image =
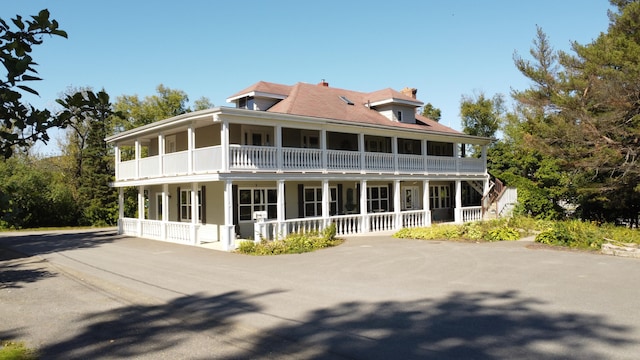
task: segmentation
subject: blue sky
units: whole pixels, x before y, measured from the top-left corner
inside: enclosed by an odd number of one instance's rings
[[[442,110],[442,123],[460,131],[459,103],[462,95],[471,95],[480,91],[490,96],[497,93],[508,95],[512,89],[526,89],[530,84],[513,66],[514,50],[526,58],[538,25],[545,31],[555,49],[570,50],[571,40],[586,44],[607,29],[609,2],[605,0],[545,0],[527,1],[487,0],[357,1],[249,0],[241,1],[127,1],[31,0],[27,1],[4,1],[0,10],[0,17],[7,20],[20,13],[24,18],[46,7],[69,35],[69,39],[49,38],[33,52],[38,72],[44,80],[32,84],[41,97],[27,99],[36,106],[57,110],[55,101],[68,87],[104,88],[114,100],[122,94],[143,96],[153,95],[158,84],[185,91],[191,100],[206,96],[217,106],[226,106],[225,98],[259,80],[287,84],[299,82],[316,83],[324,79],[333,87],[368,92],[390,87],[397,90],[407,87],[418,88],[418,100],[431,103]],[[54,139],[47,147],[39,146],[38,151],[49,154],[57,151]]]

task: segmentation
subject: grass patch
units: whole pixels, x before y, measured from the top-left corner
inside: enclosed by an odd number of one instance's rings
[[[0,360],[34,360],[38,359],[38,353],[34,350],[27,347],[23,342],[7,341],[2,341],[0,344]]]
[[[271,241],[263,240],[258,243],[249,240],[240,242],[236,252],[251,255],[268,255],[291,254],[296,254],[310,252],[320,249],[339,245],[344,241],[335,237],[336,233],[335,223],[331,225],[321,232],[303,233],[296,233],[290,234],[282,240],[277,240]]]
[[[392,237],[428,240],[447,240],[470,241],[510,241],[515,240],[533,233],[537,225],[535,221],[529,221],[522,219],[511,218],[467,223],[461,225],[451,224],[435,224],[429,227],[413,228],[404,228],[394,234]]]

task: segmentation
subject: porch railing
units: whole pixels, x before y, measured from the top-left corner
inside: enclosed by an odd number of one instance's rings
[[[352,151],[297,148],[280,148],[265,146],[229,145],[227,169],[223,168],[223,149],[220,145],[193,149],[191,157],[188,150],[161,155],[157,155],[118,163],[118,180],[167,176],[204,172],[260,170],[269,171],[281,170],[288,171],[317,171],[356,172],[367,171],[391,173],[395,172],[395,157],[397,157],[397,170],[401,173],[423,172],[436,174],[445,173],[449,174],[466,173],[485,174],[485,165],[483,159],[458,158],[442,156],[380,153]],[[326,170],[324,163],[326,157]],[[190,167],[189,160],[193,162]]]
[[[472,207],[464,207],[461,209],[462,215],[462,220],[463,222],[467,222],[478,221],[482,219],[482,206],[476,206]]]

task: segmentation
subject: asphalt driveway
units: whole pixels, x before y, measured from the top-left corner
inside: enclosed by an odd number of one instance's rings
[[[307,254],[270,257],[253,257],[155,241],[117,236],[112,230],[100,231],[0,234],[0,247],[13,249],[28,256],[17,258],[4,250],[0,255],[0,339],[21,339],[41,350],[42,358],[241,359],[514,359],[637,359],[640,352],[640,260],[585,253],[528,248],[529,242],[491,243],[464,243],[394,239],[388,236],[362,236],[349,238],[339,247]]]

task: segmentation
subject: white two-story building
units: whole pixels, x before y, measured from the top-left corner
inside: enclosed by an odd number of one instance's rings
[[[368,93],[335,88],[323,81],[317,85],[302,83],[287,85],[259,82],[226,99],[236,107],[221,107],[184,114],[120,133],[105,139],[115,147],[115,187],[120,188],[120,208],[119,231],[124,234],[196,245],[209,242],[223,250],[233,250],[237,238],[276,238],[294,231],[320,230],[332,222],[340,235],[396,230],[405,227],[428,226],[433,222],[464,222],[478,220],[482,217],[481,199],[489,187],[485,150],[491,139],[466,135],[417,114],[417,109],[424,104],[416,99],[416,89],[393,90],[386,89]],[[123,189],[127,187],[137,187],[138,209],[136,217],[124,217]],[[483,151],[480,157],[464,157],[464,144],[479,145]]]

